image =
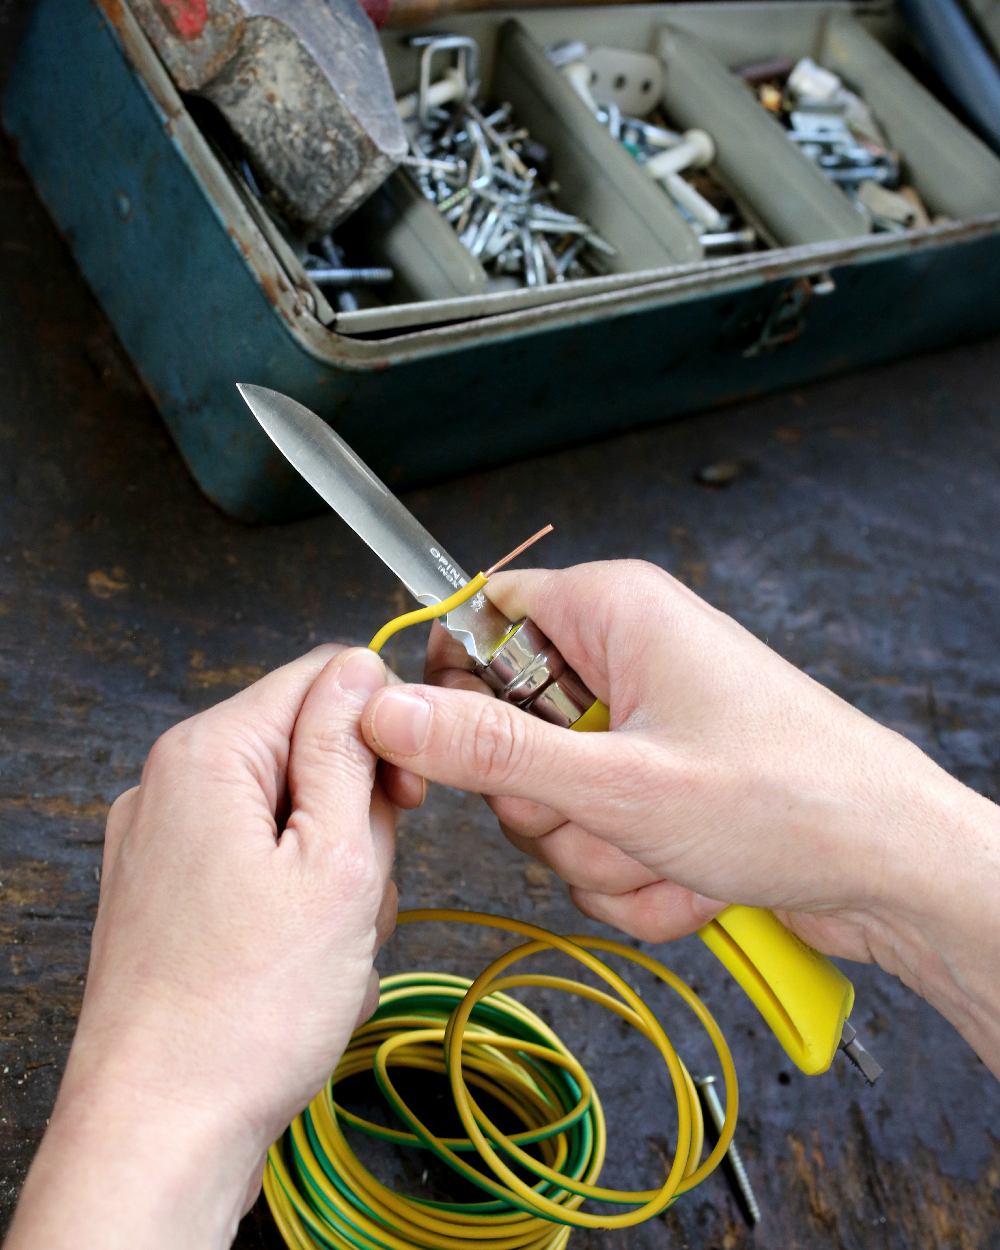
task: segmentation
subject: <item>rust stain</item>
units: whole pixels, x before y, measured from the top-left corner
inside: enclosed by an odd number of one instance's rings
[[[115,566],[110,573],[100,569],[90,572],[87,576],[88,589],[96,598],[108,599],[130,588],[130,583],[125,578],[125,570],[120,566]]]
[[[104,13],[108,20],[117,30],[121,30],[124,22],[124,17],[122,0],[98,0],[99,6]]]
[[[266,669],[258,664],[235,664],[223,667],[207,668],[204,650],[193,649],[189,657],[190,680],[194,687],[202,689],[218,686],[228,686],[243,688],[252,684],[264,676]]]
[[[227,229],[227,233],[239,250],[244,258],[249,260],[251,255],[251,248],[247,241],[238,234],[234,227],[230,226]]]
[[[280,305],[281,296],[279,286],[276,280],[273,276],[261,271],[258,275],[261,286],[267,299],[277,309]]]
[[[0,883],[0,897],[6,905],[23,908],[50,902],[65,882],[67,874],[64,868],[53,865],[46,861],[26,859],[5,868]]]
[[[60,598],[60,606],[76,627],[82,633],[86,633],[89,627],[87,620],[80,603],[75,597],[63,594]]]
[[[795,427],[784,426],[778,427],[774,430],[774,437],[780,442],[786,445],[793,446],[799,444],[802,439],[802,431]]]
[[[48,818],[89,820],[106,817],[110,805],[105,799],[95,799],[81,802],[66,796],[50,796],[32,795],[7,798],[0,801],[0,810],[16,809],[29,811],[33,814]]]
[[[708,567],[707,562],[700,560],[684,560],[679,571],[680,580],[685,581],[692,589],[701,589],[706,586],[708,575]]]
[[[816,1150],[809,1151],[805,1143],[790,1133],[787,1138],[794,1173],[805,1192],[810,1210],[815,1219],[828,1229],[836,1225],[836,1214],[823,1189],[823,1167],[817,1165]]]

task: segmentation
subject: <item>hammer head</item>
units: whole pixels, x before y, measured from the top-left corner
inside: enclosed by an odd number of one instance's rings
[[[246,150],[257,175],[284,215],[308,234],[324,234],[368,197],[397,167],[406,151],[406,140],[375,28],[357,0],[131,0],[132,7],[180,90],[204,95],[218,107]]]

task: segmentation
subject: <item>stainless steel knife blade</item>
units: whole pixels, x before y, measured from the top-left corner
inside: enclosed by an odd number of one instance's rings
[[[419,603],[426,605],[440,602],[469,581],[469,576],[341,438],[320,417],[290,397],[261,386],[237,382],[237,388],[260,425],[289,462],[314,489],[343,518],[393,572]],[[444,624],[478,664],[487,665],[511,630],[511,623],[481,593],[446,617]]]

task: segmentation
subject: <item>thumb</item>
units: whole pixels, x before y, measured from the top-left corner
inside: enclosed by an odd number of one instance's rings
[[[542,721],[499,700],[473,692],[427,686],[384,688],[369,702],[362,719],[362,732],[375,753],[432,781],[473,792],[526,798],[555,808],[564,815],[594,823],[595,807],[608,808],[622,788],[613,782],[622,734],[578,734]]]
[[[385,686],[386,672],[383,662],[369,650],[360,648],[344,651],[327,664],[308,691],[294,725],[288,764],[288,785],[292,811],[287,825],[307,840],[333,824],[341,830],[367,828],[376,763],[360,732],[360,716],[371,695]]]

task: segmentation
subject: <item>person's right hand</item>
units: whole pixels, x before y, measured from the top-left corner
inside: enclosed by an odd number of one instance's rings
[[[878,962],[939,1001],[945,934],[951,937],[984,873],[995,882],[1000,853],[996,808],[953,780],[908,741],[852,708],[658,568],[632,561],[506,574],[490,581],[490,597],[511,620],[530,615],[612,713],[610,734],[573,734],[483,695],[484,685],[459,667],[442,631],[437,632],[429,660],[429,685],[380,690],[366,707],[362,730],[375,752],[427,779],[486,794],[510,839],[562,875],[582,911],[646,940],[663,941],[695,930],[729,901],[771,908],[804,940],[827,953]],[[982,954],[963,940],[954,957]]]

